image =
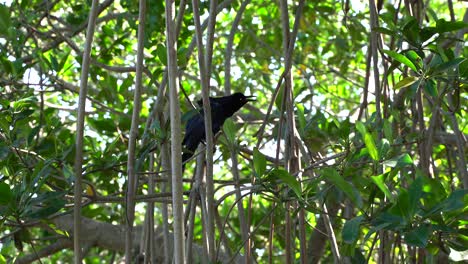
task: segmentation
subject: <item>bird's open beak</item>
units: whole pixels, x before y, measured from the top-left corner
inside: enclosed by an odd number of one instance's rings
[[[256,100],[255,96],[247,96],[246,95],[247,101],[256,101]]]

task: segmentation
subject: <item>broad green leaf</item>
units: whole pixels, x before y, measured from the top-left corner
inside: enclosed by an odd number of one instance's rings
[[[405,56],[394,51],[388,50],[383,50],[384,53],[388,55],[395,60],[407,66],[411,69],[416,72],[418,72],[418,70],[411,60],[410,60],[406,57]]]
[[[402,31],[404,37],[406,41],[410,43],[412,45],[418,47],[420,46],[421,42],[420,30],[418,21],[413,17],[409,17],[407,23],[403,26]]]
[[[384,181],[385,179],[385,175],[383,174],[375,176],[371,176],[371,179],[377,186],[385,195],[393,204],[395,201],[395,199],[388,188]]]
[[[468,201],[468,190],[457,190],[452,193],[449,196],[444,202],[443,207],[443,211],[448,212],[458,210],[466,206]]]
[[[10,189],[10,186],[4,182],[0,182],[0,205],[4,205],[9,204],[13,197],[13,195]]]
[[[419,79],[413,76],[409,76],[411,77],[407,77],[398,82],[394,87],[394,90],[397,90],[402,88],[407,87],[411,85],[417,81]]]
[[[399,168],[407,166],[413,165],[414,163],[410,156],[406,153],[385,161],[382,163],[385,165],[394,168]]]
[[[392,123],[388,119],[384,119],[383,122],[383,127],[384,137],[391,143],[389,144],[393,144],[393,134]]]
[[[306,121],[304,111],[304,106],[301,104],[296,104],[296,108],[298,112],[297,117],[298,115],[299,130],[300,130],[302,135],[304,135],[304,131],[306,126]]]
[[[361,223],[363,219],[362,215],[347,221],[344,225],[342,233],[342,238],[344,242],[350,244],[354,243],[357,239],[359,235],[359,228]]]
[[[263,175],[265,173],[266,167],[266,157],[255,147],[253,151],[253,160],[255,172],[259,177]]]
[[[367,130],[362,122],[358,121],[359,122],[356,122],[355,126],[358,131],[359,131],[362,136],[364,136],[367,132]]]
[[[406,52],[405,55],[408,59],[412,61],[415,66],[419,69],[423,68],[422,67],[422,59],[420,55],[415,51],[414,50],[410,50]],[[424,54],[421,55],[424,56]]]
[[[358,121],[357,123],[356,121],[356,128],[364,139],[364,142],[366,146],[367,151],[373,160],[379,161],[379,154],[376,147],[375,146],[374,138],[372,136],[367,130],[363,123]]]
[[[302,196],[302,192],[300,183],[297,181],[296,177],[292,176],[290,173],[283,169],[273,169],[273,170],[269,172],[267,178],[270,179],[278,179],[280,180],[290,187],[299,198]]]
[[[379,159],[379,157],[377,149],[375,145],[374,139],[370,133],[366,133],[364,137],[364,141],[367,149],[370,155],[373,160],[378,161]]]
[[[8,34],[10,26],[11,26],[11,20],[10,11],[8,7],[3,4],[0,4],[0,36],[8,37],[9,34]]]
[[[370,237],[373,234],[388,227],[389,226],[393,224],[389,222],[388,222],[375,226],[371,227],[368,232],[364,238],[364,242],[366,242]]]
[[[423,248],[427,246],[428,241],[431,230],[430,226],[426,225],[422,225],[405,234],[404,235],[405,242],[409,245]]]
[[[163,63],[166,67],[167,63],[167,50],[165,46],[161,44],[160,43],[157,47],[155,52],[157,57],[158,57],[162,64]]]
[[[413,215],[414,215],[419,207],[420,203],[420,199],[422,198],[423,194],[423,187],[422,180],[421,176],[418,176],[411,184],[408,189],[409,206],[409,212]]]
[[[408,194],[406,189],[401,189],[399,194],[396,199],[396,203],[388,210],[388,213],[397,217],[399,217],[403,219],[406,224],[411,218],[411,216],[409,212],[409,199]]]
[[[435,74],[447,71],[448,70],[456,67],[466,60],[465,58],[455,58],[455,59],[439,64],[435,66],[433,70],[433,74]]]
[[[443,33],[463,29],[468,27],[468,24],[463,22],[464,21],[446,21],[443,19],[441,19],[436,22],[436,29],[438,33]]]
[[[223,125],[223,130],[226,137],[226,138],[230,144],[234,144],[236,141],[236,133],[237,129],[235,124],[234,123],[231,119],[227,119]]]
[[[65,200],[63,199],[56,199],[49,201],[50,203],[43,207],[35,211],[26,216],[35,219],[40,219],[45,218],[57,212],[65,206]]]
[[[383,27],[377,27],[373,28],[374,31],[384,34],[392,36],[396,36],[397,34],[397,32],[391,30]]]
[[[362,208],[362,199],[360,195],[351,184],[342,177],[335,169],[331,168],[327,168],[322,170],[323,174],[323,178],[327,180],[333,184],[339,189],[343,191],[348,197],[358,208]]]
[[[436,84],[434,80],[430,79],[424,83],[424,90],[432,97],[437,97],[438,95],[437,85]]]

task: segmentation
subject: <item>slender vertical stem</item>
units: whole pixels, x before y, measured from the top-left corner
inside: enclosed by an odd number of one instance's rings
[[[294,250],[292,234],[290,210],[291,208],[291,202],[285,202],[285,241],[286,263],[289,264],[294,262]],[[283,53],[285,57],[287,56],[290,33],[289,21],[287,0],[280,0],[281,17],[283,37]],[[284,76],[284,87],[283,100],[281,112],[281,115],[283,115],[285,108],[288,90],[291,86],[292,82],[290,71]],[[289,160],[287,159],[290,158],[288,151],[286,149],[285,154],[285,160]],[[289,167],[289,162],[285,162],[285,168],[288,169]],[[289,148],[287,142],[285,137],[285,144],[286,148]],[[279,148],[277,148],[277,159],[278,157],[278,152]],[[279,121],[282,122],[282,117]]]
[[[210,0],[210,5],[208,21],[206,48],[205,58],[206,68],[206,73],[208,80],[208,85],[210,82],[209,78],[210,79],[212,68],[212,60],[214,40],[214,36],[216,20],[217,11],[216,10],[218,0]]]
[[[293,106],[294,106],[292,89],[293,87],[293,80],[291,72],[290,70],[289,73],[285,75],[284,97],[287,127],[287,136],[285,142],[285,159],[287,160],[286,169],[292,174],[300,170],[300,153],[296,138],[296,133],[297,135]],[[298,23],[301,17],[304,5],[304,1],[299,1],[296,11],[293,32],[290,32],[287,1],[280,1],[281,14],[281,18],[283,26],[283,50],[285,58],[291,58],[294,50],[294,42],[291,38],[296,36],[298,29]],[[304,212],[301,210],[299,214],[299,221],[301,224],[299,230],[299,236],[301,256],[301,263],[306,263],[306,251],[305,226]],[[298,205],[294,203],[286,203],[286,209],[287,213],[286,218],[286,241],[292,239],[292,234],[287,234],[291,232],[289,224],[291,221],[287,208],[289,205],[294,208]],[[294,260],[294,251],[293,240],[286,243],[287,263],[290,259]],[[290,67],[290,59],[285,61],[285,68]]]
[[[170,106],[171,137],[172,183],[173,216],[174,242],[174,264],[184,263],[185,257],[184,241],[183,194],[182,171],[182,163],[181,156],[182,150],[181,139],[181,121],[178,91],[179,88],[177,76],[177,54],[176,31],[176,27],[174,19],[175,15],[175,0],[166,0],[166,8],[165,12],[166,18],[166,29],[167,55],[168,63],[167,61]]]
[[[171,256],[172,252],[170,250],[169,226],[169,215],[167,202],[162,204],[163,232],[163,237],[164,259],[163,263],[168,264],[170,263]],[[165,142],[161,146],[161,162],[164,173],[166,179],[169,179],[171,174],[170,173],[171,169],[170,160],[170,148],[169,143]],[[163,192],[167,192],[170,185],[168,181],[164,181],[161,188]]]
[[[147,222],[146,220],[148,229],[147,234],[148,232],[146,243],[144,259],[145,257],[145,263],[150,263],[153,261],[155,254],[153,241],[154,243],[154,202],[151,201],[147,203]],[[149,176],[148,191],[148,195],[154,194],[154,172],[159,171],[160,167],[160,163],[155,170],[154,165],[154,154],[150,154],[149,171],[152,172]]]
[[[226,46],[225,57],[225,66],[224,64],[225,77],[224,90],[226,95],[230,95],[231,93],[231,61],[233,48],[234,44],[233,45],[235,33],[237,32],[238,26],[241,20],[243,12],[244,12],[247,6],[251,1],[252,0],[244,0],[238,10],[235,18],[231,26],[231,29],[228,38]]]
[[[75,264],[82,264],[82,255],[80,242],[81,222],[81,210],[82,188],[82,174],[83,152],[84,128],[85,107],[86,103],[87,89],[90,58],[98,8],[98,0],[93,0],[90,12],[89,17],[82,63],[82,70],[80,80],[80,89],[77,116],[77,125],[76,129],[77,133],[76,138],[76,151],[74,168],[75,174],[74,197],[74,256]]]
[[[208,255],[214,258],[214,216],[213,212],[214,208],[214,194],[213,171],[213,152],[214,148],[211,113],[211,108],[209,98],[209,78],[204,55],[204,48],[202,38],[202,29],[200,23],[199,4],[199,0],[194,0],[192,1],[194,16],[194,21],[197,41],[198,55],[202,89],[202,96],[204,115],[206,142],[206,192],[207,214],[203,217],[206,217],[207,223],[206,239],[208,243]]]
[[[241,232],[242,241],[247,241],[244,245],[245,263],[250,263],[251,252],[250,251],[249,235],[249,231],[247,223],[242,200],[242,196],[240,188],[240,179],[238,167],[237,151],[237,146],[232,146],[231,151],[232,170],[233,176],[235,183],[236,198],[239,202],[237,204],[239,220]]]
[[[138,135],[139,118],[141,107],[141,89],[143,66],[143,60],[144,56],[143,52],[144,48],[144,38],[145,34],[144,30],[146,14],[146,0],[140,0],[139,5],[139,18],[138,33],[137,56],[135,80],[135,90],[134,94],[132,118],[128,147],[127,171],[128,173],[126,200],[126,220],[127,225],[126,236],[125,255],[126,263],[129,264],[132,262],[133,226],[135,210],[135,199],[138,182],[138,175],[135,169],[135,155],[136,143]]]
[[[328,234],[331,247],[335,262],[336,263],[341,263],[341,258],[335,234],[334,233],[333,227],[330,220],[328,211],[327,207],[325,203],[322,204],[324,213],[322,215],[325,225]]]
[[[376,104],[376,120],[378,126],[381,122],[381,93],[380,88],[378,56],[378,43],[379,33],[374,29],[378,27],[377,15],[377,11],[374,0],[369,0],[370,15],[371,37],[371,44],[370,44],[373,61],[373,68],[374,72],[373,72],[375,92]]]

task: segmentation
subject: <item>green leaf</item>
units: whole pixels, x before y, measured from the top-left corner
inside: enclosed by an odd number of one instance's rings
[[[13,198],[13,195],[10,189],[10,186],[4,182],[0,182],[0,205],[5,205],[11,202]]]
[[[366,133],[364,137],[364,141],[367,149],[370,155],[373,160],[378,161],[379,159],[379,157],[377,149],[375,145],[374,139],[370,133]]]
[[[280,180],[290,187],[299,198],[302,197],[302,192],[300,183],[297,181],[296,177],[292,176],[290,173],[283,169],[273,169],[273,170],[269,172],[267,178],[270,179],[278,179]]]
[[[331,168],[326,168],[322,170],[323,178],[327,180],[333,184],[339,189],[343,191],[348,197],[358,208],[362,208],[362,200],[360,195],[359,194],[352,185],[343,178],[335,169]]]
[[[410,219],[411,221],[412,215],[409,211],[409,199],[408,194],[406,189],[401,189],[399,194],[396,200],[396,202],[388,211],[389,214],[399,217],[403,219],[405,223],[409,222]]]
[[[50,203],[43,207],[35,211],[34,211],[28,215],[27,216],[34,219],[40,219],[45,218],[57,212],[65,206],[65,200],[61,199],[55,199],[48,202],[50,202]]]
[[[408,189],[401,189],[397,201],[396,205],[392,208],[392,212],[404,218],[407,222],[411,221],[416,212],[416,210],[419,206],[420,202],[419,201],[421,198],[423,193],[422,190],[422,182],[421,177],[417,177],[413,182]]]
[[[418,208],[420,203],[420,199],[422,198],[423,194],[423,185],[421,176],[418,176],[411,184],[408,189],[409,206],[409,212],[413,215],[415,214]]]
[[[433,74],[435,74],[447,71],[448,70],[456,67],[467,59],[463,58],[455,58],[455,59],[439,64],[435,66],[433,70]]]
[[[403,55],[398,53],[394,51],[388,50],[383,50],[384,53],[388,55],[395,60],[407,66],[415,72],[419,72],[418,71],[417,67],[413,64],[413,62]]]
[[[297,117],[298,117],[299,129],[302,135],[304,135],[304,133],[306,125],[306,121],[304,111],[304,106],[301,104],[296,104],[297,112],[298,112]]]
[[[411,77],[407,77],[398,82],[394,87],[394,90],[396,90],[407,87],[411,85],[417,81],[419,79],[413,76],[409,76]]]
[[[384,34],[392,36],[397,36],[397,32],[391,30],[383,27],[376,27],[372,29],[375,31],[383,34]]]
[[[237,130],[236,126],[232,120],[231,119],[227,119],[223,125],[223,130],[227,140],[232,146],[236,141],[236,134]]]
[[[424,89],[429,95],[433,97],[437,97],[438,96],[438,92],[436,84],[434,80],[430,79],[426,81],[424,85]]]
[[[266,157],[255,147],[253,151],[253,160],[255,172],[257,175],[257,176],[261,177],[265,172],[266,168]]]
[[[382,175],[372,176],[371,175],[371,179],[377,186],[385,195],[393,204],[395,202],[395,198],[394,197],[387,186],[384,181],[385,179],[385,174],[380,174]]]
[[[381,225],[371,227],[366,235],[364,239],[364,243],[365,242],[369,239],[372,234],[386,228],[391,225],[393,224],[389,222],[386,223],[380,224]]]
[[[421,45],[420,30],[418,21],[413,17],[409,17],[408,22],[403,26],[402,31],[404,37],[407,42],[414,46],[418,47]]]
[[[401,168],[407,166],[413,165],[414,163],[411,157],[406,153],[401,155],[400,155],[391,159],[384,161],[383,164],[390,167],[395,168]]]
[[[462,208],[466,205],[468,201],[467,200],[468,190],[457,190],[452,193],[449,196],[444,202],[443,205],[443,211],[447,212],[454,211],[458,210]]]
[[[161,62],[162,63],[166,66],[167,66],[167,50],[165,46],[159,43],[155,51],[157,56]]]
[[[3,4],[0,4],[0,36],[8,37],[9,33],[9,29],[11,25],[11,21],[10,12],[9,8]]]
[[[387,119],[384,119],[383,122],[383,129],[385,138],[391,143],[389,144],[393,144],[393,131],[391,122]]]
[[[358,121],[357,121],[355,125],[356,128],[360,133],[363,139],[366,146],[366,148],[371,157],[375,160],[379,160],[378,155],[379,157],[378,153],[374,140],[372,136],[367,130],[365,126],[362,122]]]
[[[443,33],[463,29],[468,27],[468,24],[461,21],[446,21],[443,19],[441,19],[436,22],[436,29],[438,33]]]
[[[361,223],[363,219],[362,215],[347,221],[344,225],[342,233],[342,237],[344,242],[348,244],[352,244],[357,240],[359,233],[359,228]]]
[[[364,142],[366,146],[367,151],[373,160],[378,161],[379,159],[379,153],[376,148],[375,145],[374,139],[370,133],[369,132],[368,133],[366,128],[362,122],[358,121],[357,123],[356,121],[356,128],[364,139]]]
[[[408,245],[413,246],[419,247],[423,248],[427,246],[428,241],[431,229],[430,226],[426,225],[422,225],[418,227],[409,232],[404,235],[405,241]]]
[[[364,136],[367,132],[367,130],[362,122],[358,121],[359,122],[356,122],[355,126],[358,131],[359,131],[362,136]]]

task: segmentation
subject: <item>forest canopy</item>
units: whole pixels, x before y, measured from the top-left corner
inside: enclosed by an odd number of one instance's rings
[[[96,0],[78,1],[18,0],[0,2],[0,263],[72,263],[112,263],[116,262],[137,263],[252,263],[444,263],[468,260],[468,180],[467,161],[468,13],[466,1],[292,1],[226,0],[222,1]],[[186,123],[197,114],[209,121],[215,108],[208,98],[226,96],[237,92],[256,97],[224,122],[219,133],[206,133],[208,137],[182,169],[181,157]]]

